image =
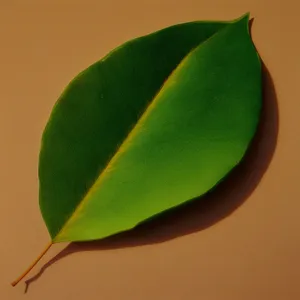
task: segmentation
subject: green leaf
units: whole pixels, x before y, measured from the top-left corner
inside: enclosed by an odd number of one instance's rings
[[[260,60],[249,34],[249,14],[231,22],[194,22],[176,25],[125,43],[82,72],[72,80],[56,103],[43,134],[39,163],[40,197],[40,208],[53,242],[95,240],[132,228],[142,221],[203,194],[210,190],[240,162],[255,133],[259,121],[261,106],[261,67]]]

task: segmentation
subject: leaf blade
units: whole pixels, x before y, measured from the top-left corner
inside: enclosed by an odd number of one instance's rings
[[[74,222],[69,225],[70,230],[65,230],[53,239],[57,242],[73,240],[84,240],[95,239],[109,235],[119,231],[131,228],[140,221],[154,214],[178,204],[187,199],[182,195],[178,195],[183,193],[182,182],[176,182],[178,178],[182,178],[182,175],[176,173],[177,178],[170,176],[174,169],[174,156],[169,165],[173,167],[167,172],[162,173],[169,179],[169,183],[174,182],[179,186],[181,183],[181,188],[171,193],[174,197],[170,200],[170,191],[161,186],[159,180],[152,176],[151,174],[155,174],[155,169],[151,169],[151,165],[157,167],[157,161],[167,169],[164,162],[167,158],[169,153],[172,153],[171,149],[174,145],[173,141],[178,137],[178,131],[166,144],[162,138],[161,132],[162,124],[166,126],[171,124],[164,124],[163,120],[168,120],[168,112],[172,113],[171,119],[174,118],[174,111],[180,114],[178,120],[183,116],[180,115],[181,109],[187,109],[181,106],[184,102],[179,100],[184,98],[184,93],[186,93],[186,88],[184,88],[183,94],[178,98],[177,105],[179,105],[176,110],[167,105],[166,107],[160,106],[160,110],[154,114],[154,118],[151,124],[145,127],[155,129],[151,134],[156,138],[154,144],[163,145],[170,151],[164,150],[160,147],[160,151],[166,151],[163,153],[164,157],[152,155],[148,152],[143,150],[149,148],[153,151],[153,147],[148,145],[153,145],[153,140],[149,139],[149,132],[142,134],[140,140],[140,146],[135,152],[133,147],[129,152],[123,152],[123,166],[117,168],[118,174],[111,177],[106,176],[106,189],[102,184],[101,189],[101,193],[96,195],[94,199],[102,199],[92,202],[96,205],[90,205],[88,209],[83,213],[78,215]],[[188,84],[195,84],[189,77],[184,78],[188,73],[179,72],[178,68],[174,71],[185,75],[177,82]],[[150,200],[154,197],[160,196],[165,202],[163,207],[158,208],[159,201],[154,203]],[[192,160],[189,163],[181,166],[185,168],[185,173],[189,170],[195,170]],[[118,205],[112,205],[114,196],[117,199],[126,194],[127,200],[122,202],[114,202]],[[193,187],[189,186],[188,190],[201,191],[197,186],[197,182],[193,181]],[[175,92],[167,97],[175,99],[178,92],[178,87],[173,84],[173,89],[175,86]],[[197,59],[189,66],[189,70],[198,64],[199,56],[196,56]],[[133,201],[130,192],[134,187],[135,191],[135,201]],[[190,132],[184,130],[180,140],[184,140],[184,136]],[[144,169],[148,170],[148,175],[150,174],[150,178],[143,174]],[[128,177],[136,184],[133,185],[128,183]],[[164,112],[160,117],[157,123],[157,119],[159,112]],[[185,193],[185,197],[195,195],[191,193]],[[117,192],[111,193],[116,187],[120,190]],[[209,188],[207,182],[203,192]],[[168,132],[175,132],[172,126]],[[142,161],[148,161],[145,168]],[[144,184],[142,188],[136,188],[136,186]],[[156,194],[151,191],[154,185]],[[125,153],[131,153],[127,159]],[[109,174],[116,174],[113,169]],[[225,174],[216,176],[220,179]],[[206,62],[207,58],[202,60],[202,64]],[[255,129],[255,121],[251,126]],[[205,164],[207,174],[209,168]],[[183,161],[187,152],[181,158]],[[191,138],[195,142],[195,135]],[[142,199],[143,201],[137,202],[137,199]],[[209,185],[213,186],[216,180]],[[174,99],[171,105],[174,107]],[[188,147],[185,147],[185,151],[188,151]],[[129,173],[125,171],[131,168]],[[170,80],[166,83],[170,85]],[[172,91],[172,86],[168,88]],[[194,115],[192,120],[196,120]],[[140,182],[138,181],[142,178],[144,179]],[[174,199],[178,200],[175,204]],[[226,29],[222,29],[223,33]],[[259,90],[259,82],[257,85]],[[197,176],[197,172],[193,175]],[[205,182],[205,178],[201,179]],[[88,214],[89,218],[85,218]],[[244,31],[247,28],[243,27]],[[197,66],[196,71],[199,71]],[[191,90],[194,88],[191,85]],[[210,163],[213,160],[209,159]],[[247,21],[249,19],[242,19]],[[259,96],[257,98],[259,103]],[[248,136],[247,141],[250,140]],[[231,170],[232,164],[229,168]],[[127,184],[126,188],[123,187]],[[181,200],[178,202],[179,197]],[[220,111],[222,115],[222,109]],[[134,211],[134,217],[132,214]],[[207,99],[212,99],[208,97]],[[150,158],[152,157],[152,162]]]

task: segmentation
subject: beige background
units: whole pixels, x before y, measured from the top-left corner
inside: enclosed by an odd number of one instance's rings
[[[204,1],[200,0],[156,0],[152,1],[132,0],[0,0],[0,136],[1,140],[0,159],[0,215],[0,300],[24,299],[45,300],[52,299],[155,300],[248,300],[252,299],[293,300],[300,299],[300,217],[299,180],[300,158],[300,105],[299,80],[300,76],[299,1],[253,0]],[[259,135],[245,162],[216,192],[205,199],[209,204],[195,204],[124,236],[104,242],[70,246],[51,261],[66,245],[55,245],[27,278],[29,282],[26,295],[24,281],[14,288],[9,285],[42,250],[50,239],[38,208],[37,159],[41,134],[53,104],[67,83],[80,71],[126,40],[181,22],[206,19],[232,20],[248,11],[255,18],[252,28],[254,42],[270,73],[276,89],[276,94],[270,77],[265,71],[266,93],[266,109]],[[280,119],[278,124],[276,101],[277,99]]]

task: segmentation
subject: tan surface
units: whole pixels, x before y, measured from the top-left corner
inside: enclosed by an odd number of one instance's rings
[[[93,0],[0,0],[0,68],[1,72],[0,107],[1,166],[0,217],[1,248],[0,257],[0,300],[32,299],[36,300],[61,299],[145,300],[149,299],[164,300],[250,300],[257,299],[300,300],[300,217],[299,180],[300,158],[300,105],[299,80],[300,76],[299,1],[253,0],[246,1],[160,0],[151,1],[133,0]],[[36,280],[32,280],[26,295],[24,281],[14,289],[9,284],[42,250],[50,239],[38,209],[37,160],[41,133],[54,102],[66,84],[80,71],[126,40],[176,23],[200,19],[233,19],[248,11],[255,17],[252,30],[253,39],[272,76],[276,89],[280,115],[279,134],[274,156],[270,160],[276,139],[276,109],[270,79],[267,78],[267,120],[261,131],[261,140],[254,148],[247,163],[210,199],[212,204],[204,206],[196,205],[164,220],[160,226],[154,224],[121,239],[100,244],[88,244],[84,246],[72,246]],[[27,278],[37,275],[41,267],[63,249],[66,245],[55,245]]]

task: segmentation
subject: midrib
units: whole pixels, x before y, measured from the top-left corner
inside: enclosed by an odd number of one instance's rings
[[[124,139],[115,153],[108,162],[105,168],[101,170],[99,175],[92,186],[91,186],[87,192],[63,226],[53,239],[53,241],[58,240],[60,236],[64,235],[64,232],[76,217],[82,209],[92,193],[101,183],[105,175],[108,171],[118,159],[119,157],[124,151],[130,140],[132,140],[136,133],[138,132],[140,125],[147,117],[151,112],[157,103],[160,94],[161,94],[165,91],[164,86],[170,79],[174,73],[174,72],[179,70],[183,67],[185,63],[197,48],[205,44],[234,22],[228,22],[227,26],[225,26],[213,34],[200,44],[193,48],[191,50],[180,62],[178,66],[168,75],[166,79],[162,84],[158,91],[154,96],[152,101],[148,105],[134,126]]]

